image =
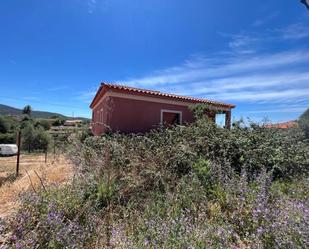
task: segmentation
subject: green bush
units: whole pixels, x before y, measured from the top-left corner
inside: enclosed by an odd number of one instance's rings
[[[33,146],[35,134],[35,130],[33,124],[30,122],[25,122],[23,126],[22,133],[22,139],[21,137],[22,143],[22,149],[26,150],[30,153],[33,149]]]
[[[309,139],[309,108],[300,116],[299,121],[299,125],[301,129],[302,129],[305,134],[306,138]]]
[[[32,122],[26,122],[22,131],[22,147],[23,149],[28,151],[29,153],[34,150],[44,150],[48,149],[51,139],[50,135],[42,128],[41,127],[35,128]]]
[[[9,124],[8,120],[3,117],[0,116],[0,133],[6,133],[8,132],[10,127],[9,128]]]
[[[21,206],[19,210],[2,232],[10,231],[11,233],[5,243],[10,245],[14,245],[14,248],[37,248],[41,249],[50,248],[84,248],[84,246],[89,240],[93,236],[92,232],[94,229],[95,223],[89,219],[92,217],[87,215],[93,208],[86,204],[78,192],[70,186],[62,186],[60,191],[55,186],[47,190],[42,189],[35,193],[26,193],[21,196]]]
[[[193,169],[195,173],[200,180],[201,182],[207,190],[210,190],[212,186],[211,171],[210,161],[200,158],[194,165],[193,163]]]
[[[13,117],[9,116],[0,116],[0,143],[5,143],[9,144],[17,142],[16,141],[17,131],[18,123]]]
[[[36,129],[35,131],[33,145],[33,149],[38,150],[47,150],[49,145],[51,141],[51,137],[50,136],[44,129],[40,128]]]
[[[69,136],[69,157],[75,167],[75,178],[64,186],[34,194],[35,201],[23,201],[19,212],[6,227],[11,236],[18,236],[18,243],[25,247],[31,248],[28,243],[33,236],[35,248],[80,248],[84,246],[91,248],[101,247],[128,248],[305,248],[309,223],[308,210],[309,206],[307,193],[308,187],[309,146],[303,132],[299,129],[280,130],[276,129],[268,129],[260,125],[252,124],[245,126],[240,122],[234,125],[231,130],[222,129],[205,119],[201,119],[187,127],[179,126],[150,132],[144,135],[136,134],[125,135],[119,134],[107,134],[100,137],[89,137],[81,139],[77,136]],[[6,244],[17,248],[17,240],[11,240]],[[77,234],[72,232],[71,226],[76,227]],[[61,239],[57,239],[57,234],[62,234]],[[49,222],[49,216],[55,217]]]
[[[40,119],[35,122],[35,127],[41,127],[45,130],[49,130],[51,127],[51,125],[49,121],[45,119]]]
[[[0,132],[0,144],[12,144],[16,143],[16,135],[15,133],[11,133],[1,134]]]
[[[57,118],[56,119],[56,120],[52,122],[52,126],[59,126],[64,125],[65,121],[65,119],[59,117]]]

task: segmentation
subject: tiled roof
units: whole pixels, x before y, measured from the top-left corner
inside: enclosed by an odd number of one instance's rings
[[[296,127],[297,127],[298,123],[295,121],[289,121],[280,123],[273,124],[269,124],[264,127],[269,128],[285,129]]]
[[[107,83],[101,83],[101,86],[93,100],[90,106],[93,106],[95,101],[98,97],[99,96],[99,92],[104,88],[113,89],[123,91],[130,93],[140,94],[145,95],[156,97],[168,98],[183,101],[195,103],[202,103],[231,108],[235,108],[235,105],[206,99],[178,95],[160,92],[161,91],[150,90],[132,87],[122,85]]]

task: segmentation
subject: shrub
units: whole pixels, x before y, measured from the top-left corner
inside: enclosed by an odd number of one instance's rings
[[[48,193],[43,190],[36,193],[23,194],[21,198],[21,207],[16,214],[11,219],[9,223],[5,225],[5,230],[11,232],[6,239],[6,244],[15,248],[82,248],[92,235],[94,222],[92,222],[88,213],[92,208],[83,201],[82,195],[67,187],[62,187],[61,191],[51,188]]]
[[[34,143],[35,132],[33,124],[31,122],[27,122],[23,124],[25,125],[24,126],[22,130],[22,148],[26,150],[30,153],[33,149],[33,141]]]
[[[64,124],[65,123],[65,119],[59,117],[57,118],[56,119],[56,120],[52,122],[52,125],[55,126],[60,126]]]
[[[306,138],[309,139],[309,108],[300,116],[299,121],[299,125],[301,129],[302,129],[305,134]]]
[[[177,189],[162,196],[154,196],[152,201],[148,204],[145,211],[137,213],[133,209],[129,216],[115,224],[113,232],[115,245],[120,244],[124,234],[128,234],[120,248],[302,248],[306,245],[309,205],[308,201],[296,201],[271,191],[269,184],[271,180],[269,175],[262,173],[252,184],[248,184],[246,174],[239,178],[233,178],[228,185],[223,186],[225,195],[227,195],[225,208],[217,201],[207,199],[200,184],[194,176],[186,177],[181,180]]]
[[[35,128],[33,124],[31,122],[27,122],[22,130],[22,148],[28,151],[29,153],[34,150],[45,150],[47,149],[49,144],[50,144],[51,138],[49,134],[42,128],[41,127]]]
[[[195,173],[200,180],[203,185],[204,185],[205,189],[209,191],[212,187],[211,176],[212,171],[211,173],[210,161],[204,159],[200,159],[193,165],[193,169]]]
[[[41,127],[45,130],[49,130],[51,127],[51,125],[49,121],[44,119],[39,119],[41,120],[37,120],[35,123],[35,127]]]
[[[100,181],[110,166],[114,186],[112,206],[116,209],[120,205],[124,206],[126,219],[115,223],[112,233],[120,238],[126,234],[124,248],[147,248],[151,247],[168,248],[200,247],[221,248],[246,245],[250,247],[257,245],[261,247],[270,248],[290,246],[301,247],[305,242],[304,234],[305,222],[285,224],[278,220],[284,213],[293,219],[299,217],[306,219],[306,208],[296,215],[293,210],[293,204],[280,194],[278,196],[271,192],[272,181],[289,181],[308,174],[308,145],[301,132],[297,128],[286,131],[269,129],[255,124],[245,127],[240,123],[235,125],[230,131],[219,128],[205,120],[199,120],[196,124],[151,132],[144,136],[131,134],[126,136],[118,134],[105,135],[101,138],[95,137],[87,138],[83,144],[77,143],[74,152],[74,160],[80,172],[96,186],[101,186]],[[271,227],[275,222],[282,231],[294,231],[287,235],[288,243],[283,236],[275,233]],[[94,193],[106,192],[105,184],[102,192],[98,187],[91,188]],[[106,151],[108,147],[110,158],[109,167],[106,163]],[[114,243],[122,244],[116,238]],[[136,229],[129,225],[134,223]],[[133,215],[131,220],[127,216]]]
[[[75,166],[75,176],[73,181],[64,186],[35,193],[22,200],[21,209],[5,227],[5,231],[11,231],[21,243],[32,241],[37,248],[45,248],[80,247],[86,245],[91,248],[113,247],[120,248],[305,248],[307,243],[308,211],[309,206],[307,193],[308,179],[308,141],[299,129],[283,130],[267,129],[261,125],[252,124],[245,126],[241,123],[235,124],[231,130],[222,129],[204,119],[185,127],[179,126],[150,132],[144,135],[136,134],[125,135],[119,134],[107,134],[101,137],[89,137],[69,136],[70,151],[68,155]],[[16,246],[16,240],[9,240],[9,245]],[[31,246],[26,244],[21,244],[26,248]],[[76,234],[70,227],[75,227]]]
[[[51,138],[49,134],[41,128],[39,128],[35,130],[34,138],[33,143],[33,149],[40,150],[47,150],[51,140]]]
[[[16,141],[16,134],[14,133],[8,133],[4,134],[0,134],[0,143],[5,144],[14,144]]]
[[[0,133],[6,133],[8,132],[10,127],[9,128],[9,124],[8,120],[3,117],[0,116]]]

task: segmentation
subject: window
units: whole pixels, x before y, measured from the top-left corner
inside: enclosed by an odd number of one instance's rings
[[[95,119],[97,123],[103,123],[103,109],[99,110],[98,109],[97,114]]]
[[[100,111],[98,109],[96,117],[96,122],[99,123],[100,121]]]
[[[103,125],[103,107],[101,110],[101,116],[100,121]]]
[[[161,125],[181,125],[182,123],[182,113],[181,111],[167,110],[161,110],[161,116],[160,121]]]

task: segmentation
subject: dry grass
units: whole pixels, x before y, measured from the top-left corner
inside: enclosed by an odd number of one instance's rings
[[[45,163],[45,158],[44,154],[31,154],[29,155],[21,155],[20,162],[20,174],[18,178],[14,180],[14,176],[16,164],[16,157],[0,157],[0,217],[5,217],[15,210],[18,203],[18,195],[24,191],[33,191],[33,188],[37,188],[41,186],[40,178],[42,179],[45,185],[56,183],[65,183],[72,177],[72,168],[69,162],[62,156],[58,156],[54,162],[52,157],[48,157],[47,163]]]

